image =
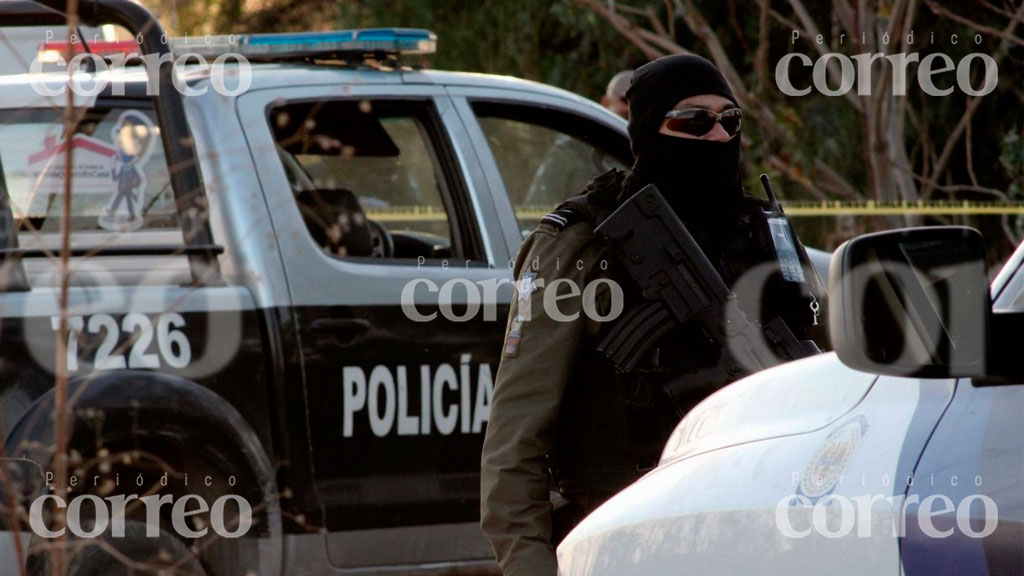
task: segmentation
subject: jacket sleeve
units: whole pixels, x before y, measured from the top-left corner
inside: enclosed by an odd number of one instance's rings
[[[554,576],[558,570],[552,542],[552,526],[547,455],[553,447],[556,421],[562,397],[584,329],[584,317],[580,297],[587,271],[575,263],[579,260],[588,265],[584,254],[592,234],[588,224],[577,224],[560,231],[543,223],[521,246],[515,268],[518,290],[511,307],[501,361],[498,369],[482,454],[481,473],[481,527],[490,540],[504,576]],[[569,280],[577,286],[576,297],[570,297],[571,283],[557,280]],[[539,285],[543,286],[528,292],[531,283]]]

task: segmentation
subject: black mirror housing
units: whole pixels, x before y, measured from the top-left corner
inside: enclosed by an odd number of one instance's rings
[[[832,344],[841,361],[854,369],[893,376],[932,378],[985,376],[991,311],[984,243],[979,232],[973,228],[952,226],[904,229],[864,235],[844,243],[833,253],[829,273],[830,325]]]

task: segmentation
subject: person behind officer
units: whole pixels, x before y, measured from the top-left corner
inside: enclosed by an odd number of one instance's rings
[[[775,266],[761,294],[747,295],[746,301],[762,303],[761,320],[781,316],[798,338],[812,338],[824,345],[823,306],[825,293],[801,246],[801,264],[812,281],[801,285],[781,279],[765,215],[766,203],[743,193],[740,180],[740,137],[735,98],[718,70],[702,57],[677,55],[658,59],[636,70],[627,94],[630,109],[629,134],[635,163],[628,177],[613,169],[592,181],[585,196],[575,198],[547,216],[522,245],[516,259],[517,297],[512,303],[482,453],[481,486],[481,527],[491,542],[505,576],[553,576],[558,571],[554,548],[568,530],[605,500],[655,466],[666,439],[683,414],[711,392],[744,375],[721,343],[713,342],[693,320],[671,329],[630,373],[621,373],[596,347],[615,322],[602,316],[615,309],[616,292],[607,281],[620,285],[623,308],[639,303],[634,280],[620,271],[607,243],[593,233],[595,225],[621,202],[648,184],[655,184],[730,287],[745,273],[763,264]],[[554,513],[548,491],[553,484],[563,504]],[[581,293],[593,295],[590,311]]]
[[[607,85],[605,94],[601,97],[601,105],[627,120],[629,119],[629,112],[628,103],[626,99],[626,92],[629,87],[631,77],[635,71],[630,69],[621,71],[613,76]]]

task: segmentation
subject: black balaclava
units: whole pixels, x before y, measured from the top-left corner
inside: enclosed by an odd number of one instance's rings
[[[736,213],[743,198],[739,172],[740,138],[738,134],[726,142],[718,142],[669,136],[658,132],[665,115],[681,100],[695,95],[716,94],[736,102],[727,82],[712,63],[696,55],[673,55],[657,59],[639,68],[634,74],[627,95],[630,112],[628,131],[635,160],[632,173],[625,182],[625,191],[630,194],[651,183],[656,185],[681,219],[696,226],[710,229]]]

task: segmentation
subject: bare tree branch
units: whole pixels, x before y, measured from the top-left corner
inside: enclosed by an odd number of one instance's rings
[[[853,10],[847,0],[834,0],[833,5],[837,17],[841,26],[848,32],[855,30],[855,18],[853,12]]]
[[[666,16],[668,24],[668,36],[673,39],[675,38],[675,11],[671,0],[663,0],[663,3],[666,9]]]
[[[789,3],[801,24],[802,24],[809,37],[815,38],[821,33],[801,0],[789,0]],[[841,79],[841,71],[835,59],[828,59],[826,68],[831,79]],[[860,109],[861,104],[858,100],[856,95],[849,91],[844,94],[844,98],[852,104],[856,109]],[[824,43],[818,45],[817,41],[810,41],[820,56],[824,56],[827,52]]]
[[[1012,11],[1001,8],[993,5],[989,2],[985,0],[976,0],[976,2],[980,4],[987,9],[993,12],[1002,16],[1008,17],[1012,17]]]
[[[691,0],[675,0],[677,9],[689,29],[706,44],[714,62],[732,88],[740,106],[745,106],[748,99],[748,90],[740,75],[733,65],[719,39],[702,14],[694,5]]]
[[[68,336],[68,313],[70,270],[71,197],[73,174],[73,150],[72,140],[77,123],[75,111],[75,96],[73,90],[67,90],[67,98],[63,118],[64,137],[68,142],[64,154],[64,185],[62,201],[60,265],[58,269],[60,282],[58,301],[59,315],[55,365],[56,369],[53,412],[54,424],[54,457],[55,491],[57,498],[67,499],[67,444],[69,439],[70,409],[67,404],[68,382],[67,348]],[[57,512],[55,520],[55,531],[59,533],[55,548],[51,551],[52,569],[54,576],[62,575],[66,569],[66,556],[62,545],[68,537],[63,529],[66,518],[62,512]],[[65,58],[67,62],[74,57],[71,39],[78,27],[78,0],[69,0],[66,8],[68,37]],[[73,72],[69,67],[68,76],[69,82]]]
[[[603,3],[598,0],[576,0],[576,1],[602,16],[625,37],[635,45],[644,53],[647,58],[655,59],[666,54],[652,47],[640,34],[637,27],[623,17],[611,10]]]
[[[978,181],[974,170],[972,148],[972,123],[968,122],[966,126],[965,141],[965,145],[966,165],[970,180],[976,188],[978,185]]]
[[[837,172],[830,166],[819,159],[815,159],[813,169],[813,175],[819,178],[819,183],[833,191],[837,196],[841,196],[860,201],[864,199],[864,195],[860,193]]]
[[[846,197],[855,201],[863,201],[864,197],[856,191],[828,166],[817,160],[807,175],[777,155],[772,154],[765,160],[769,165],[790,177],[819,200],[827,201],[839,196]]]
[[[668,53],[689,54],[693,53],[672,41],[664,37],[660,36],[642,28],[637,28],[637,33],[645,40],[651,43],[659,46]]]
[[[932,173],[923,187],[923,192],[929,192],[935,187],[947,164],[960,137],[966,131],[966,126],[971,120],[983,97],[969,97],[965,112],[947,140],[946,144],[938,158],[933,165]],[[1006,54],[1011,42],[1008,38],[1024,16],[1024,4],[1022,4],[1001,34],[1002,40],[1000,50],[992,57],[998,64]]]
[[[766,157],[766,162],[772,167],[786,175],[819,200],[826,201],[830,199],[828,195],[817,187],[813,181],[799,172],[791,165],[782,160],[781,158],[773,154]]]
[[[646,9],[646,16],[655,34],[666,38],[670,37],[668,32],[657,16],[652,6],[648,6]]]
[[[799,32],[804,36],[809,36],[809,33],[800,25],[785,17],[775,10],[770,8],[769,0],[755,0],[764,8],[768,8],[770,16],[781,24],[786,28],[791,30],[795,30]]]
[[[769,66],[768,62],[769,38],[769,10],[767,1],[760,1],[759,29],[758,46],[754,61],[756,82],[755,85],[755,93],[762,94],[766,91],[768,84],[767,70]]]
[[[619,3],[613,0],[607,2],[608,8],[613,12],[621,11],[627,13],[642,16],[647,15],[647,9],[635,7],[625,4]]]
[[[907,9],[908,9],[907,0],[895,0],[890,12],[888,25],[885,34],[891,40],[886,44],[884,42],[880,48],[883,53],[889,54],[897,51],[895,48],[902,45],[902,33],[904,21],[902,17]],[[911,0],[911,5],[909,8],[913,8],[913,0]]]
[[[730,23],[736,34],[735,35],[741,47],[748,58],[751,57],[751,51],[743,34],[743,30],[736,13],[736,9],[735,0],[727,0],[728,10]]]
[[[934,14],[962,24],[977,31],[993,35],[1009,42],[1024,46],[1024,39],[1016,36],[1012,33],[1014,27],[1013,22],[1019,19],[1019,15],[1024,7],[1024,3],[1011,18],[1011,28],[1001,31],[981,24],[959,15],[939,5],[933,0],[923,0]]]
[[[987,187],[972,185],[958,185],[951,184],[947,185],[935,185],[934,190],[952,194],[959,192],[972,192],[981,193],[993,196],[1002,201],[1009,202],[1009,198],[1004,191]],[[912,177],[917,180],[924,182],[925,179],[913,173]]]

